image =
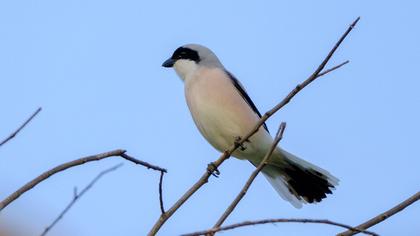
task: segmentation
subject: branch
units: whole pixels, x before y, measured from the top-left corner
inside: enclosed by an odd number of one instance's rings
[[[118,155],[125,159],[136,164],[141,165],[147,168],[147,169],[151,169],[162,172],[167,173],[167,170],[158,166],[150,164],[150,163],[136,159],[126,154],[125,151]]]
[[[167,173],[167,170],[158,166],[156,166],[140,160],[138,160],[124,153],[123,152],[120,156],[127,160],[128,160],[137,164],[143,165],[149,169],[154,169],[152,170],[160,171],[159,188],[159,199],[161,214],[164,214],[165,212],[164,208],[163,195],[163,178],[165,173]]]
[[[163,198],[163,185],[162,187],[163,183],[163,179],[164,175],[165,172],[161,171],[159,183],[159,200],[160,204],[161,214],[165,214]]]
[[[97,161],[114,156],[118,156],[136,164],[139,164],[146,167],[146,168],[156,170],[165,173],[167,172],[166,169],[156,166],[150,164],[146,162],[138,160],[125,154],[125,150],[118,149],[113,151],[102,153],[95,155],[85,157],[62,164],[55,167],[45,172],[31,181],[26,184],[10,195],[0,202],[0,212],[7,206],[12,202],[18,198],[23,194],[37,185],[51,176],[67,169],[93,161]]]
[[[185,234],[182,236],[191,236],[208,235],[213,234],[220,231],[224,231],[246,226],[256,225],[272,223],[302,223],[325,224],[332,225],[364,233],[369,235],[378,236],[376,233],[351,227],[351,226],[335,222],[329,220],[309,219],[267,219],[265,220],[251,221],[247,221],[243,222],[222,227],[219,227],[207,230],[195,232],[193,233]]]
[[[345,61],[331,68],[327,69],[323,71],[317,75],[317,78],[325,75],[343,66],[344,65],[349,63],[349,60]]]
[[[108,173],[114,171],[123,165],[121,163],[111,168],[105,170],[99,173],[79,194],[77,194],[77,190],[75,188],[75,193],[72,200],[71,201],[63,210],[51,224],[45,228],[45,229],[41,234],[40,236],[44,236],[57,224],[70,209],[76,202],[78,200],[90,189],[91,189],[96,182],[103,176]]]
[[[254,180],[260,172],[265,166],[268,162],[273,152],[282,138],[284,130],[285,130],[286,124],[285,122],[282,122],[279,127],[278,131],[274,140],[269,150],[263,159],[258,166],[252,173],[244,186],[234,200],[219,219],[213,227],[213,228],[217,228],[221,226],[227,218],[232,212],[236,207],[243,197],[244,197]]]
[[[2,141],[0,142],[0,146],[4,145],[6,143],[12,139],[28,124],[42,109],[43,108],[39,107],[23,124],[16,130],[12,133],[6,138]]]
[[[361,17],[358,17],[349,27],[346,31],[337,42],[332,49],[325,58],[312,75],[308,77],[305,81],[298,85],[278,104],[273,108],[264,114],[256,124],[253,129],[246,134],[241,140],[234,142],[233,146],[227,150],[214,162],[209,165],[208,166],[206,171],[196,183],[176,202],[173,205],[169,210],[160,216],[153,227],[149,232],[148,235],[154,235],[158,232],[161,227],[177,210],[180,207],[200,188],[207,183],[209,178],[212,174],[223,162],[229,158],[232,153],[254,134],[255,134],[268,118],[269,118],[276,112],[288,103],[289,103],[291,99],[305,87],[315,80],[321,76],[326,74],[340,67],[341,66],[337,66],[322,73],[322,71],[329,60],[340,45],[357,23]],[[345,63],[341,63],[344,65]]]
[[[367,229],[383,221],[397,213],[401,211],[407,207],[420,199],[420,191],[418,192],[389,210],[380,214],[377,216],[355,227],[358,229]],[[350,236],[358,233],[357,230],[349,229],[350,230],[341,233],[336,236]]]

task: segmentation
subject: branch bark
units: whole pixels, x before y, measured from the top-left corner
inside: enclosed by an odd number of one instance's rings
[[[151,169],[165,173],[167,172],[166,169],[153,165],[143,161],[138,160],[132,157],[125,154],[125,150],[118,149],[113,151],[102,153],[95,155],[85,157],[62,164],[55,167],[45,172],[39,176],[29,182],[11,194],[0,202],[0,212],[11,203],[21,196],[23,194],[45,180],[51,176],[67,169],[93,161],[97,161],[114,156],[118,156],[123,158],[131,162],[144,166],[149,169]]]
[[[248,132],[241,140],[237,141],[214,162],[208,166],[206,171],[196,183],[176,202],[172,206],[166,213],[161,215],[147,235],[155,235],[166,221],[199,189],[208,182],[209,177],[213,174],[222,163],[229,158],[232,153],[254,134],[255,134],[268,118],[269,118],[276,112],[289,103],[292,98],[304,88],[316,79],[338,68],[346,63],[346,62],[326,71],[322,72],[328,62],[336,50],[359,21],[360,17],[358,17],[347,29],[314,72],[303,82],[295,87],[284,99],[273,108],[264,114],[256,124],[253,129]]]
[[[345,224],[334,222],[329,220],[315,219],[268,219],[264,220],[252,221],[247,221],[226,226],[222,227],[219,227],[207,230],[194,232],[194,233],[185,234],[182,236],[190,236],[209,235],[222,231],[231,230],[240,227],[256,225],[272,223],[306,223],[321,224],[325,224],[332,225],[348,229],[354,230],[354,231],[363,233],[368,235],[379,236],[379,235],[373,232],[365,230],[355,228]]]
[[[265,166],[268,162],[273,152],[282,138],[286,126],[286,122],[282,122],[279,127],[278,131],[272,145],[271,146],[269,150],[261,162],[258,166],[252,173],[244,186],[234,200],[219,219],[213,227],[213,228],[217,228],[221,226],[227,218],[233,211],[241,200],[244,197],[254,180],[260,172]]]
[[[51,224],[44,229],[40,236],[44,236],[57,224],[70,209],[88,190],[92,188],[95,183],[103,176],[117,169],[122,166],[122,163],[119,164],[101,172],[79,193],[77,193],[76,189],[73,198],[70,202],[56,218]]]
[[[401,211],[407,207],[420,199],[420,191],[418,192],[394,207],[376,216],[361,224],[355,227],[358,229],[362,229],[364,230],[369,228],[383,221],[397,213]],[[336,235],[338,236],[349,236],[357,234],[358,232],[352,229],[350,229],[346,231],[339,234]]]
[[[42,109],[40,106],[21,126],[2,141],[0,143],[0,147],[12,139],[28,124]]]

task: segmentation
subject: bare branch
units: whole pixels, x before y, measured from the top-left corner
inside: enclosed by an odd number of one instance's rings
[[[264,114],[256,124],[253,129],[248,132],[242,139],[234,143],[232,147],[227,150],[214,162],[208,166],[206,171],[196,183],[176,202],[173,205],[170,209],[160,216],[153,227],[149,232],[148,235],[154,235],[158,232],[161,227],[177,210],[181,206],[200,188],[207,183],[209,178],[212,174],[223,162],[229,158],[232,153],[254,134],[255,134],[268,118],[269,118],[276,112],[288,103],[289,103],[291,99],[305,87],[315,80],[317,78],[319,78],[322,71],[334,53],[340,45],[357,23],[361,17],[358,17],[349,27],[336,43],[332,49],[325,58],[312,75],[308,77],[305,81],[298,85],[278,104],[273,108]],[[333,68],[322,74],[324,75],[335,69]]]
[[[222,227],[215,228],[208,230],[200,231],[182,235],[185,236],[189,236],[210,235],[220,231],[224,231],[246,226],[256,225],[272,223],[302,223],[325,224],[332,225],[364,233],[368,235],[378,236],[379,235],[375,233],[370,231],[364,230],[359,229],[351,227],[351,226],[339,223],[328,220],[312,219],[267,219],[265,220],[251,221],[247,221],[243,222]]]
[[[166,172],[166,169],[156,166],[150,164],[146,162],[138,160],[125,154],[125,150],[118,149],[113,151],[102,153],[95,155],[85,157],[62,164],[55,167],[45,172],[39,176],[29,182],[10,195],[0,202],[0,212],[7,206],[12,202],[18,198],[23,194],[37,185],[51,176],[55,174],[65,170],[69,168],[84,164],[88,162],[94,161],[98,161],[109,157],[118,156],[136,164],[139,164],[147,168],[163,172]]]
[[[265,166],[268,162],[273,152],[282,138],[284,130],[285,130],[286,124],[285,122],[282,122],[279,127],[278,131],[274,140],[269,150],[261,162],[258,166],[252,173],[244,186],[234,200],[226,210],[213,227],[214,228],[220,227],[236,207],[243,197],[244,197],[254,180],[260,172]]]
[[[331,68],[325,70],[318,74],[317,78],[325,75],[349,63],[349,60],[348,60],[346,61],[345,61]]]
[[[39,107],[23,124],[16,130],[12,133],[6,138],[2,141],[0,142],[0,146],[4,145],[6,143],[12,139],[28,124],[42,109],[43,108]]]
[[[63,217],[70,209],[76,202],[78,200],[90,189],[91,189],[96,182],[103,176],[117,169],[122,166],[122,163],[119,164],[111,168],[105,170],[99,173],[80,193],[77,193],[77,188],[75,188],[73,198],[70,202],[56,218],[50,225],[46,227],[44,231],[41,234],[41,236],[45,236]]]
[[[143,166],[149,169],[151,169],[162,172],[167,173],[167,170],[158,166],[154,165],[151,164],[144,161],[139,160],[132,157],[128,155],[124,152],[119,155],[119,156],[123,157],[123,158],[136,164],[142,165]]]
[[[152,170],[160,171],[159,188],[159,199],[161,214],[164,214],[165,212],[164,208],[163,195],[163,178],[165,173],[167,173],[167,170],[158,166],[153,165],[148,163],[134,158],[124,153],[120,155],[120,156],[127,160],[128,160],[137,164],[143,165],[149,169],[154,169]]]
[[[163,199],[163,181],[164,173],[166,172],[161,171],[159,183],[159,200],[160,204],[161,214],[165,214],[164,204]]]
[[[420,199],[420,191],[418,192],[389,210],[380,214],[361,224],[355,227],[358,229],[367,229],[383,221],[397,213],[401,211],[407,207]],[[343,232],[339,234],[336,235],[338,236],[350,236],[358,233],[357,230],[350,229],[347,231]]]

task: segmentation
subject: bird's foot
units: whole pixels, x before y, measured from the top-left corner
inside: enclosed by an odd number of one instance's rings
[[[244,143],[240,143],[242,139],[240,136],[236,136],[234,142],[234,143],[241,151],[245,151],[247,147],[243,144],[246,142],[250,142],[249,140],[245,140],[245,142]]]
[[[217,167],[214,163],[215,162],[212,162],[208,164],[207,169],[208,173],[212,175],[217,178],[219,177],[220,173],[220,172]]]

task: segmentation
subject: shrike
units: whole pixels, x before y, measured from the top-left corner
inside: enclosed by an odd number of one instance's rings
[[[241,84],[231,73],[227,71],[214,53],[206,47],[195,44],[189,44],[180,47],[174,51],[171,57],[162,64],[163,67],[173,67],[178,75],[184,83],[186,101],[195,123],[200,132],[213,147],[222,152],[228,149],[238,137],[242,137],[254,127],[261,115]],[[262,170],[263,174],[282,198],[288,201],[297,208],[301,207],[303,203],[311,203],[320,202],[338,184],[338,179],[323,169],[301,159],[282,149],[278,146],[271,156],[269,164]],[[233,154],[235,158],[249,160],[255,167],[261,162],[273,142],[265,123],[245,144],[244,148],[236,150]]]

